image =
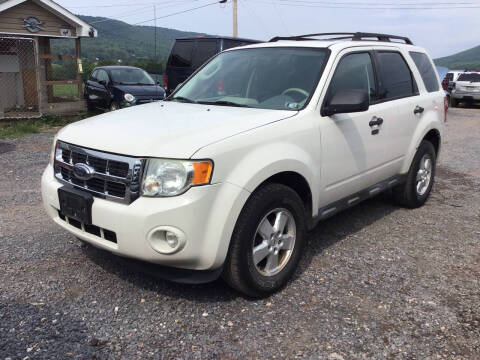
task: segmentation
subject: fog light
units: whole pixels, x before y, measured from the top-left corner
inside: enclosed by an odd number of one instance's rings
[[[185,245],[186,241],[186,237],[184,233],[180,230],[176,228],[169,226],[161,226],[150,231],[147,238],[152,248],[156,251],[162,254],[173,254],[182,250]]]
[[[172,248],[173,248],[177,247],[178,243],[178,239],[176,235],[173,233],[169,231],[166,231],[166,236],[165,234],[167,244]]]

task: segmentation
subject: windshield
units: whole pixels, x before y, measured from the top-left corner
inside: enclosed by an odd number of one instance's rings
[[[476,73],[469,73],[467,74],[461,74],[457,80],[458,81],[463,81],[476,82],[480,82],[480,74]]]
[[[127,85],[153,85],[156,83],[149,74],[143,70],[139,69],[121,68],[117,69],[111,69],[110,71],[111,77],[113,82],[120,84]]]
[[[266,109],[289,110],[295,111],[301,109],[305,106],[316,86],[327,58],[328,50],[312,48],[254,48],[252,49],[242,49],[224,52],[215,57],[176,92],[170,100],[228,106],[239,106]]]

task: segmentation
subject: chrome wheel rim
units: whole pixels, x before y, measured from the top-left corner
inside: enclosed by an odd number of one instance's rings
[[[420,162],[420,166],[417,175],[416,179],[417,183],[416,184],[416,188],[418,195],[422,196],[426,193],[429,187],[431,181],[433,166],[432,160],[429,154],[425,154],[422,158]]]
[[[289,261],[294,249],[296,237],[296,227],[295,220],[290,211],[284,208],[278,208],[269,212],[260,222],[254,236],[252,249],[253,261],[255,267],[260,274],[264,276],[272,276],[277,274],[286,266]]]

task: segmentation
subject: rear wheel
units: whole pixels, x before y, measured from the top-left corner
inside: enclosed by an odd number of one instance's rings
[[[412,162],[405,184],[404,184],[393,189],[397,202],[403,206],[410,208],[417,208],[423,205],[429,197],[434,181],[436,166],[436,154],[434,146],[427,140],[422,141]]]
[[[253,193],[247,202],[238,219],[232,237],[229,251],[222,276],[232,287],[249,296],[256,297],[262,297],[270,295],[288,282],[296,268],[301,256],[305,240],[305,211],[303,203],[295,191],[288,187],[280,184],[268,184]]]
[[[458,106],[458,101],[454,98],[451,96],[450,97],[450,107],[454,108]]]

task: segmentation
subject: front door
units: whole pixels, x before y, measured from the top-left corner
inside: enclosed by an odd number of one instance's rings
[[[322,152],[321,177],[321,207],[355,193],[386,179],[393,175],[391,164],[392,159],[388,150],[388,138],[385,131],[388,126],[389,119],[380,117],[376,103],[378,96],[377,83],[373,63],[373,54],[370,50],[354,51],[339,53],[333,76],[331,75],[324,102],[329,99],[340,90],[349,89],[359,89],[364,90],[369,94],[371,105],[367,111],[362,112],[325,116],[320,119],[320,125]]]

